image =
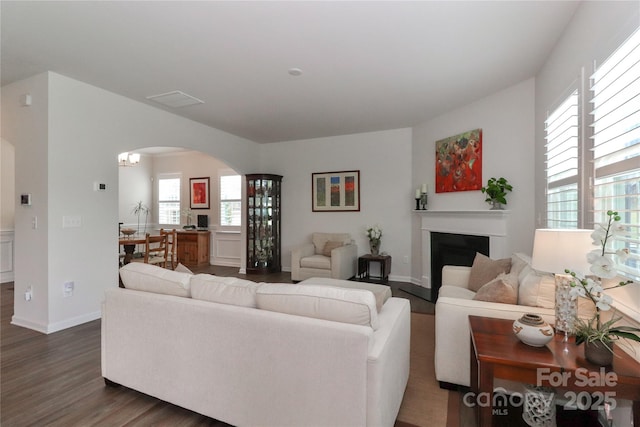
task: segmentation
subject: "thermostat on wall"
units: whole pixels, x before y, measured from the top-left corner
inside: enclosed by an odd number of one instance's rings
[[[21,194],[20,198],[21,204],[22,205],[30,206],[31,204],[31,194]]]
[[[94,182],[94,191],[105,191],[106,189],[106,184],[97,182]]]

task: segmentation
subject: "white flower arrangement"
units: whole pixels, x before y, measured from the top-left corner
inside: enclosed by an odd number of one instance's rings
[[[375,242],[380,241],[382,234],[382,229],[376,223],[376,225],[368,227],[367,230],[367,236],[370,242]]]
[[[607,211],[608,220],[605,225],[599,224],[591,235],[593,242],[599,248],[587,254],[587,261],[591,264],[590,271],[594,275],[579,279],[576,273],[568,269],[564,271],[576,279],[571,283],[572,288],[570,292],[572,299],[579,297],[587,298],[594,303],[596,310],[595,316],[588,321],[577,318],[576,343],[600,341],[611,351],[610,343],[615,339],[625,338],[640,342],[640,338],[637,334],[640,329],[622,326],[617,327],[613,326],[621,317],[614,317],[605,323],[601,322],[601,311],[611,310],[612,298],[603,291],[633,283],[632,280],[621,281],[614,285],[606,288],[602,287],[602,279],[614,279],[618,274],[616,266],[615,257],[624,262],[628,256],[628,249],[613,251],[608,250],[607,246],[613,236],[624,231],[624,227],[620,223],[618,212]]]

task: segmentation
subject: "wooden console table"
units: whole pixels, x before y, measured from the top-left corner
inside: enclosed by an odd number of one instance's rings
[[[640,425],[640,363],[616,346],[613,365],[602,368],[587,362],[584,356],[584,345],[576,346],[574,336],[566,343],[562,342],[562,335],[556,334],[553,340],[543,347],[531,347],[519,341],[512,329],[513,320],[498,319],[475,316],[469,316],[471,339],[470,361],[471,365],[471,387],[476,396],[482,394],[484,402],[493,402],[494,378],[501,378],[538,386],[555,387],[558,395],[563,396],[563,393],[609,393],[610,398],[632,400],[634,425]],[[477,426],[482,427],[492,426],[493,409],[491,405],[476,405]]]
[[[177,258],[179,262],[188,267],[197,267],[208,266],[210,263],[210,231],[191,230],[177,230]]]

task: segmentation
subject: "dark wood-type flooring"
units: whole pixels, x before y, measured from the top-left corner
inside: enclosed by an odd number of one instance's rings
[[[0,423],[1,427],[48,426],[213,426],[222,427],[226,424],[123,387],[106,387],[101,375],[100,356],[100,319],[48,335],[10,324],[13,313],[13,283],[5,283],[0,286]],[[205,272],[222,276],[236,276],[264,282],[290,282],[290,273],[244,276],[237,273],[237,268],[210,266],[193,272]],[[390,282],[394,296],[410,298],[413,311],[434,313],[433,304],[399,290],[400,283]]]

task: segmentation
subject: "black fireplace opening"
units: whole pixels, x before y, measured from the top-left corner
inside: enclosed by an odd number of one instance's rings
[[[472,266],[476,253],[480,253],[489,257],[489,236],[484,236],[434,232],[430,232],[431,256],[431,302],[436,302],[440,288],[442,284],[442,269],[445,265],[468,266]]]

